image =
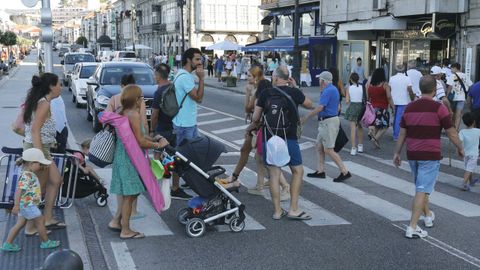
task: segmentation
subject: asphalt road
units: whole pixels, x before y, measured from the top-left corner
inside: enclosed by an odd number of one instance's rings
[[[428,230],[430,236],[424,240],[409,240],[404,237],[404,229],[408,223],[413,191],[412,181],[408,169],[396,169],[391,164],[394,144],[390,132],[381,140],[382,149],[376,151],[370,142],[365,142],[365,154],[352,157],[346,150],[340,153],[354,177],[344,183],[332,184],[330,180],[304,179],[301,204],[314,218],[311,223],[283,219],[277,222],[271,218],[272,208],[271,202],[265,198],[249,195],[244,186],[239,194],[235,194],[246,206],[247,213],[251,219],[247,224],[247,229],[240,233],[222,232],[218,228],[209,230],[206,235],[198,239],[187,238],[185,228],[178,223],[175,216],[178,209],[185,207],[186,202],[173,200],[171,208],[159,217],[151,213],[151,208],[145,203],[140,210],[148,213],[148,217],[131,226],[148,225],[153,232],[144,239],[121,241],[115,233],[108,230],[107,224],[112,214],[111,208],[97,208],[93,198],[82,199],[81,203],[89,210],[107,262],[112,269],[196,269],[473,269],[480,268],[480,211],[479,188],[475,187],[472,192],[464,192],[459,189],[463,171],[459,168],[442,165],[440,179],[432,198],[432,210],[436,213],[435,227]],[[200,131],[221,139],[232,154],[220,157],[217,164],[225,165],[231,171],[236,162],[244,131],[217,132],[224,129],[245,125],[243,110],[244,96],[223,90],[208,88],[199,112]],[[71,93],[65,89],[62,94],[67,108],[68,123],[77,143],[94,136],[90,123],[86,121],[86,109],[76,108],[71,101]],[[304,129],[302,141],[305,147],[302,154],[307,173],[316,168],[316,154],[312,143],[316,137],[316,121],[311,120]],[[255,162],[252,157],[240,178],[244,185],[251,186],[255,181]],[[338,169],[330,164],[326,168],[327,175],[332,178],[338,175]],[[349,134],[348,124],[343,122],[344,129]],[[449,146],[444,139],[444,150]],[[107,176],[109,171],[99,170]],[[287,180],[291,176],[286,172]],[[448,158],[448,151],[443,153]]]

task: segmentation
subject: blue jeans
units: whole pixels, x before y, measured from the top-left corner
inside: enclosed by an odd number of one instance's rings
[[[194,138],[198,137],[198,130],[196,125],[191,127],[181,127],[174,125],[173,124],[174,130],[174,132],[176,136],[176,142],[178,147],[182,142],[183,141],[187,139],[188,140],[194,139]]]
[[[412,174],[414,178],[416,188],[416,192],[420,192],[430,194],[433,192],[435,183],[439,174],[440,162],[439,160],[409,160],[409,166],[410,164]]]
[[[400,132],[400,125],[401,119],[403,115],[406,105],[395,105],[395,112],[393,128],[393,136],[394,140],[397,140]]]

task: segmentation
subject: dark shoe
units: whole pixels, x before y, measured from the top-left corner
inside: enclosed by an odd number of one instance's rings
[[[185,183],[181,185],[181,189],[182,188],[190,189],[190,186],[186,183]]]
[[[333,182],[342,182],[351,177],[351,176],[350,172],[346,172],[348,173],[344,175],[342,172],[337,178],[333,179]]]
[[[176,190],[171,190],[171,195],[172,199],[187,200],[191,199],[192,197],[183,191],[183,189],[179,188]]]
[[[309,173],[308,172],[307,177],[314,178],[326,178],[326,176],[325,172],[320,172],[316,171],[313,173]]]

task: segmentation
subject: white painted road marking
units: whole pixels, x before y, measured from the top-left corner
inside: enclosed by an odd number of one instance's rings
[[[217,134],[222,134],[231,132],[236,131],[243,130],[243,131],[250,125],[242,125],[240,126],[236,126],[228,128],[220,129],[211,131],[212,133]]]
[[[223,118],[212,120],[205,121],[199,122],[198,121],[197,126],[212,124],[220,123],[230,121],[236,120],[234,118],[226,117],[228,118]]]
[[[127,245],[125,242],[110,242],[115,259],[118,269],[126,269],[133,270],[137,269],[137,268],[132,257]]]

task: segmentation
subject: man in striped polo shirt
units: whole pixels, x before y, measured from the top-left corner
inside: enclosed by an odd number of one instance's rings
[[[409,226],[407,228],[405,237],[410,238],[426,237],[428,233],[420,228],[417,224],[421,214],[425,214],[424,223],[427,228],[433,227],[433,222],[435,218],[434,212],[429,210],[428,202],[429,196],[433,190],[439,172],[441,156],[441,132],[444,128],[448,137],[457,148],[458,154],[461,157],[465,156],[462,144],[459,139],[458,134],[453,124],[448,110],[446,106],[433,100],[436,92],[436,81],[433,76],[427,75],[422,77],[419,84],[422,97],[408,105],[405,110],[400,124],[401,128],[394,156],[394,163],[397,167],[401,165],[401,160],[400,155],[405,141],[407,145],[407,156],[415,182],[416,192],[412,207],[412,214]]]

